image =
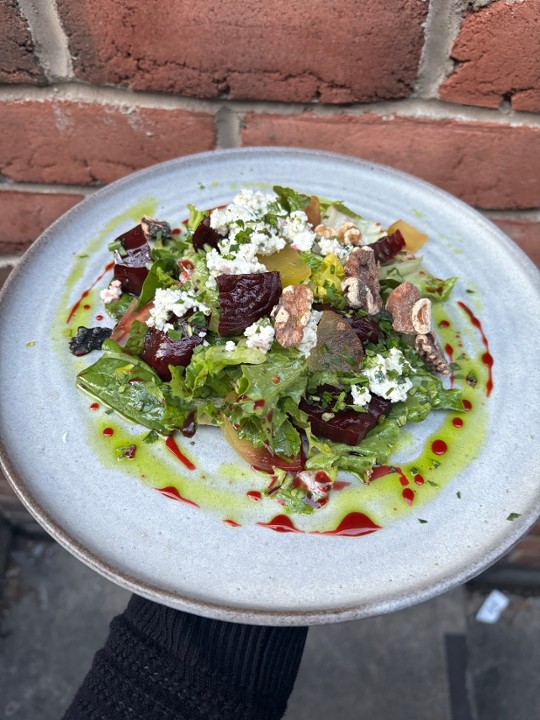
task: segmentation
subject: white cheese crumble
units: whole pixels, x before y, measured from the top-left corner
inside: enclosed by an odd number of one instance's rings
[[[122,293],[121,286],[121,282],[118,280],[113,280],[108,287],[100,291],[100,297],[102,301],[106,304],[116,301],[121,297]]]
[[[268,319],[264,318],[258,320],[247,328],[244,330],[244,335],[247,339],[246,345],[250,348],[259,348],[265,353],[269,351],[273,342],[275,333],[274,328]]]
[[[233,352],[236,348],[236,343],[235,345],[234,341],[227,341],[224,346],[226,352]]]
[[[208,316],[212,312],[207,306],[194,296],[185,290],[171,288],[165,289],[158,288],[155,294],[153,306],[150,311],[150,316],[146,322],[147,326],[166,332],[174,327],[169,321],[171,314],[179,318],[184,316],[190,310],[199,311]]]
[[[412,382],[408,378],[403,376],[403,372],[405,368],[412,369],[409,363],[405,360],[401,351],[394,348],[389,351],[387,358],[377,353],[371,360],[371,366],[367,367],[362,370],[362,375],[368,379],[370,392],[393,402],[397,402],[406,400],[408,391],[412,388]],[[391,371],[394,377],[387,377]]]
[[[341,263],[345,264],[354,247],[351,243],[341,243],[336,239],[330,239],[322,237],[318,237],[319,254],[324,257],[329,254],[333,254],[337,256]]]
[[[317,327],[323,312],[312,310],[308,321],[304,329],[302,339],[297,348],[305,357],[309,357],[311,350],[317,345]]]
[[[289,216],[280,222],[282,234],[290,243],[293,248],[299,251],[308,251],[312,248],[316,235],[309,223],[306,213],[301,210],[290,212]]]
[[[366,407],[371,400],[372,396],[368,388],[362,386],[352,385],[351,387],[351,391],[353,399],[353,404],[359,407]]]

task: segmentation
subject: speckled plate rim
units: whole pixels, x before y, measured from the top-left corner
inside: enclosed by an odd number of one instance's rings
[[[61,545],[78,559],[106,578],[132,592],[162,604],[199,615],[228,621],[270,625],[311,625],[348,621],[396,611],[427,600],[445,592],[476,576],[503,556],[527,533],[540,515],[540,498],[514,523],[502,542],[485,553],[479,561],[471,563],[462,571],[430,583],[415,593],[395,591],[386,599],[357,605],[349,605],[322,611],[275,611],[258,608],[252,609],[206,602],[178,592],[167,591],[154,584],[146,583],[101,558],[76,539],[47,511],[26,486],[24,479],[17,474],[11,462],[8,450],[0,436],[0,463],[16,495],[44,529]],[[283,151],[292,158],[311,157],[362,165],[366,168],[398,177],[423,188],[455,208],[458,213],[471,215],[477,223],[483,223],[493,236],[494,240],[509,254],[509,259],[521,267],[531,280],[538,280],[539,275],[535,266],[519,247],[492,223],[462,201],[424,181],[386,166],[335,153],[278,147],[258,147],[213,151],[172,160],[140,170],[97,191],[55,221],[32,245],[11,273],[0,293],[0,306],[29,263],[55,234],[57,227],[76,218],[77,214],[89,207],[100,203],[102,197],[119,188],[125,188],[159,167],[176,166],[199,159],[234,156],[260,156]]]

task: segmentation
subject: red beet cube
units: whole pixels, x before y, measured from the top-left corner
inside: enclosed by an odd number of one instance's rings
[[[219,292],[220,318],[218,328],[219,335],[226,337],[241,334],[248,327],[259,319],[270,314],[274,306],[278,303],[282,290],[280,274],[276,271],[251,274],[229,275],[221,275],[216,278]]]
[[[114,279],[120,280],[122,291],[134,295],[139,295],[148,272],[147,265],[151,262],[150,249],[140,224],[115,239],[121,243],[123,250],[115,252],[114,259],[115,263],[114,272]]]
[[[367,412],[362,413],[351,410],[343,410],[334,413],[330,419],[323,419],[323,415],[329,411],[302,400],[299,406],[301,410],[307,413],[312,432],[318,437],[324,437],[333,441],[355,446],[364,438],[368,431],[376,425],[379,417],[385,414],[392,402],[374,395],[369,404]]]

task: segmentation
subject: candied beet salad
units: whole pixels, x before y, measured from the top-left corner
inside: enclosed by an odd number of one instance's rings
[[[77,385],[109,408],[149,430],[148,441],[177,432],[192,436],[200,425],[219,425],[229,443],[250,465],[273,476],[268,491],[289,512],[311,513],[326,504],[339,472],[349,473],[368,483],[374,468],[387,462],[406,422],[422,422],[433,409],[463,410],[460,390],[444,388],[441,377],[451,372],[432,326],[432,303],[445,303],[457,279],[438,279],[429,273],[415,253],[428,238],[402,220],[387,228],[364,219],[343,204],[276,185],[272,194],[243,188],[227,206],[209,210],[189,206],[189,218],[180,230],[172,230],[168,223],[145,216],[137,226],[117,238],[108,248],[114,253],[113,279],[100,294],[105,310],[116,323],[111,333],[82,327],[69,345],[76,356],[101,348],[102,356],[78,374]]]

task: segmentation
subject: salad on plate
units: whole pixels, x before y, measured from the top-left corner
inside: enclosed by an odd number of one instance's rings
[[[145,443],[178,432],[191,438],[201,425],[219,426],[230,445],[255,469],[271,474],[266,495],[276,499],[287,513],[311,514],[327,504],[340,474],[346,473],[367,484],[390,458],[407,422],[423,422],[432,411],[447,410],[463,412],[461,390],[446,387],[442,379],[454,371],[441,347],[432,318],[434,309],[447,301],[457,278],[440,279],[429,273],[416,253],[428,237],[401,220],[386,228],[365,219],[341,203],[276,185],[271,193],[245,188],[228,205],[208,210],[189,206],[189,218],[179,230],[149,216],[109,245],[114,257],[113,279],[100,295],[107,313],[115,322],[114,328],[79,328],[69,347],[76,356],[101,348],[102,356],[78,374],[77,386],[118,414],[148,429]]]

